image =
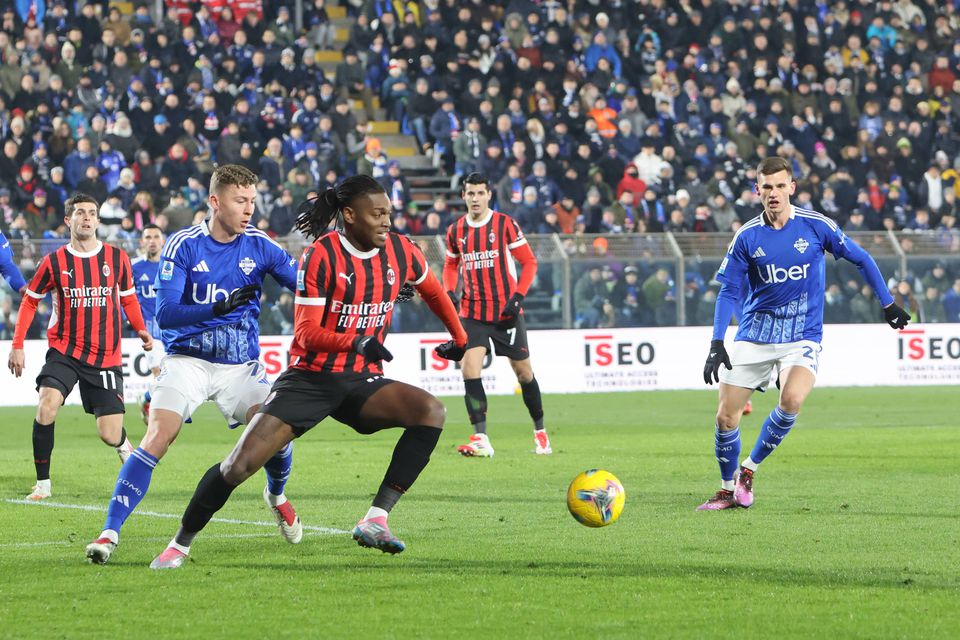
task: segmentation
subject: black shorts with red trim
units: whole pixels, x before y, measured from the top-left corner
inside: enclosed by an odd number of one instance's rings
[[[524,318],[520,315],[515,326],[510,329],[500,329],[493,323],[489,323],[467,318],[461,318],[462,324],[468,335],[467,348],[484,347],[489,354],[491,348],[490,343],[492,342],[495,355],[504,356],[516,361],[528,359],[530,357]]]
[[[46,387],[57,389],[65,399],[79,382],[79,389],[83,407],[86,413],[101,416],[125,413],[123,393],[123,376],[121,367],[97,368],[63,354],[51,347],[46,354],[46,361],[36,380],[37,388]]]
[[[381,429],[365,427],[360,417],[360,411],[368,399],[381,388],[396,381],[378,374],[349,372],[335,373],[315,371],[298,368],[290,368],[281,375],[274,384],[269,395],[259,411],[277,418],[291,426],[298,438],[329,416],[363,434],[371,434]]]

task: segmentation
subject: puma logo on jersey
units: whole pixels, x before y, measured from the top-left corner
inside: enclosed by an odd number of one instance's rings
[[[60,274],[65,275],[71,278],[73,277],[73,269],[69,270],[62,270]]]
[[[343,272],[338,273],[338,277],[345,279],[348,283],[348,284],[352,285],[352,279],[355,275],[356,274],[352,273],[348,275]]]

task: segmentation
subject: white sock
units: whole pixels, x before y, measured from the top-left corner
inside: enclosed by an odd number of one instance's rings
[[[757,471],[758,463],[754,462],[749,456],[741,463],[741,466],[746,468],[754,472]]]
[[[722,489],[725,490],[729,491],[733,491],[735,487],[735,484],[733,480],[722,480]]]
[[[265,494],[268,501],[272,507],[277,507],[289,501],[285,496],[285,494],[281,494],[277,496],[271,493],[267,490]]]
[[[387,518],[388,512],[381,508],[371,506],[367,513],[362,520],[368,520],[372,518],[376,518],[380,517]]]
[[[49,478],[44,480],[37,480],[36,485],[38,487],[49,491],[51,488],[51,481]]]
[[[172,548],[179,551],[185,555],[189,555],[190,547],[179,544],[174,539],[168,544],[168,548]]]
[[[113,543],[117,545],[119,541],[118,532],[110,529],[106,529],[100,534],[99,538],[105,538],[109,539]]]

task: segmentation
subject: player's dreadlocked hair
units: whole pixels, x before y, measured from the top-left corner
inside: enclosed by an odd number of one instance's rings
[[[317,196],[302,203],[299,207],[295,228],[309,237],[317,238],[324,234],[343,208],[350,205],[357,196],[378,193],[386,193],[385,189],[373,178],[367,175],[356,175],[346,179],[335,187],[327,189]]]

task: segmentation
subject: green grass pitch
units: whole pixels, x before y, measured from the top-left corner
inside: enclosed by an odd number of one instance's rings
[[[544,399],[555,455],[535,457],[528,419],[520,397],[491,397],[489,421],[495,459],[461,459],[454,451],[469,431],[461,398],[448,398],[449,424],[429,467],[391,515],[391,526],[409,547],[397,557],[358,547],[345,532],[365,511],[387,464],[397,431],[363,437],[330,420],[297,442],[293,475],[287,491],[310,530],[297,547],[283,542],[270,520],[261,499],[262,473],[239,488],[218,516],[248,523],[211,523],[194,543],[191,560],[179,571],[153,572],[146,567],[174,532],[180,515],[203,471],[226,454],[237,439],[209,404],[200,411],[156,470],[149,494],[129,520],[111,564],[93,567],[84,558],[84,545],[99,532],[118,469],[116,454],[98,441],[92,419],[70,406],[58,418],[52,469],[54,501],[83,509],[18,504],[33,484],[30,407],[0,411],[0,638],[499,638],[787,638],[960,638],[960,407],[956,387],[815,389],[790,438],[758,471],[754,508],[704,514],[693,509],[717,488],[718,472],[713,456],[714,391],[548,396]],[[579,526],[565,511],[565,487],[577,473],[594,466],[617,473],[628,493],[619,522],[598,531]],[[754,413],[742,422],[746,453],[776,398],[757,394]],[[136,442],[144,429],[133,409],[126,424]]]

